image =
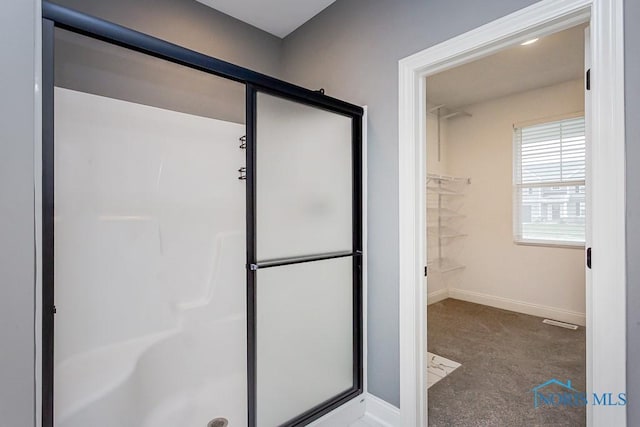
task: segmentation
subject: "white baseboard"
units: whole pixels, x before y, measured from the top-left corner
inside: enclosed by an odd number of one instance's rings
[[[449,292],[448,288],[445,288],[440,290],[428,293],[427,298],[427,304],[429,305],[447,299],[449,296]]]
[[[368,395],[362,394],[353,399],[308,425],[310,426],[317,427],[349,427],[358,420],[365,416],[365,411],[367,407],[367,403]]]
[[[560,321],[585,326],[586,322],[586,318],[584,313],[577,312],[536,304],[470,291],[459,289],[448,289],[448,297],[451,298],[470,302],[507,310]]]
[[[377,397],[371,394],[367,394],[366,401],[366,412],[365,419],[368,424],[383,427],[397,427],[401,425],[400,409]]]

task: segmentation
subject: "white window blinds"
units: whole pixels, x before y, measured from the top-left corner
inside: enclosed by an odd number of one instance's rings
[[[516,242],[565,245],[583,245],[585,241],[585,125],[584,116],[514,129],[514,234]]]

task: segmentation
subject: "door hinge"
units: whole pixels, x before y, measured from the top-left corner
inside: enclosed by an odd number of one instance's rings
[[[424,269],[424,276],[427,277],[428,271],[428,266],[425,266]]]
[[[592,248],[590,247],[586,249],[586,264],[589,269],[591,269],[592,265]]]
[[[57,309],[55,305],[53,307],[53,314],[56,314],[57,313]]]
[[[586,72],[586,78],[585,76],[586,86],[586,90],[590,90],[591,88],[590,70],[589,68]]]

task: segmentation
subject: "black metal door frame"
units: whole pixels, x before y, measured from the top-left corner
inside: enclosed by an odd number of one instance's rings
[[[347,257],[352,257],[352,269],[353,321],[352,325],[353,335],[353,380],[352,387],[285,423],[286,426],[303,426],[350,400],[362,392],[363,365],[362,360],[363,309],[362,304],[362,185],[362,115],[349,115],[352,119],[352,245],[351,251],[264,261],[258,260],[256,240],[257,236],[256,227],[257,210],[256,205],[256,171],[258,167],[256,156],[257,134],[257,93],[265,93],[287,99],[292,98],[276,90],[247,84],[246,98],[247,148],[247,238],[248,334],[248,374],[251,379],[248,391],[250,427],[256,426],[256,407],[257,401],[256,390],[257,350],[256,345],[257,293],[257,272],[261,269]],[[317,106],[312,102],[296,99],[292,99],[302,104]]]
[[[344,101],[329,97],[320,92],[307,89],[185,48],[139,32],[45,1],[42,6],[42,63],[43,73],[42,104],[42,201],[43,207],[42,234],[42,281],[42,427],[54,427],[54,319],[55,315],[54,294],[54,124],[54,73],[55,27],[67,30],[241,83],[246,84],[247,177],[247,328],[248,423],[249,427],[256,427],[256,269],[340,257],[352,257],[353,264],[353,383],[351,388],[286,422],[283,426],[300,426],[305,425],[347,402],[363,392],[363,313],[362,290],[362,108]],[[263,92],[350,117],[352,121],[352,196],[352,219],[353,223],[352,250],[349,252],[263,263],[258,263],[256,257],[255,197],[256,183],[256,92]]]

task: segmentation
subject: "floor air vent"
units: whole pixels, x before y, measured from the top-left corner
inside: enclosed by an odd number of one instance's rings
[[[545,319],[544,318],[543,323],[568,329],[574,330],[578,330],[578,326],[573,324],[563,322],[549,319]]]

